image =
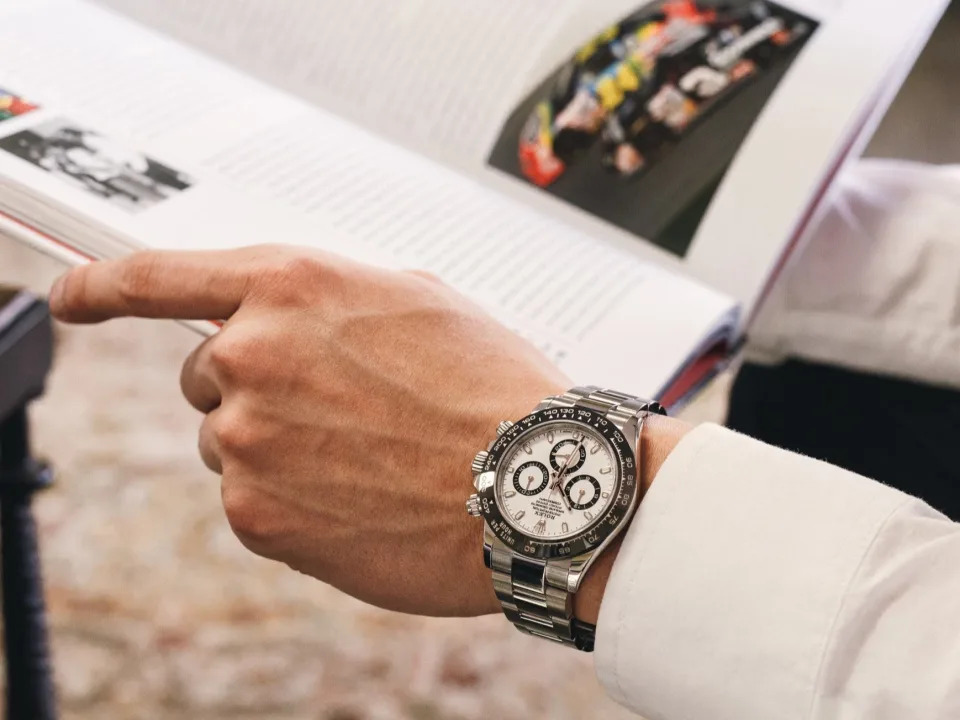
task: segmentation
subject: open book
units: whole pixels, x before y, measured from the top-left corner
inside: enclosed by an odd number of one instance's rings
[[[317,247],[381,265],[431,270],[542,348],[575,380],[678,402],[732,355],[774,275],[813,217],[836,172],[863,147],[933,29],[947,0],[655,0],[353,0],[339,3],[281,0],[6,0],[0,6],[0,231],[70,264],[117,256],[139,248],[199,249],[279,242]]]

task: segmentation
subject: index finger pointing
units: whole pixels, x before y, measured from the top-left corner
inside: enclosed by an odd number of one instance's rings
[[[52,314],[59,319],[75,323],[92,323],[123,316],[202,320],[226,319],[235,313],[245,296],[250,278],[249,249],[214,252],[140,251],[121,259],[101,261],[73,269],[58,280],[51,292],[50,303]]]

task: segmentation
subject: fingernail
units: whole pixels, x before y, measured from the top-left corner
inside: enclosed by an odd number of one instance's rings
[[[57,314],[63,309],[63,302],[64,298],[67,274],[64,274],[57,279],[51,288],[48,301],[52,313]]]

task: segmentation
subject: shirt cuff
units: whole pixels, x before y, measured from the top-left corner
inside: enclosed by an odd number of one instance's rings
[[[826,464],[776,449],[717,426],[704,425],[689,433],[667,459],[628,530],[607,584],[598,623],[595,662],[600,681],[613,698],[650,720],[776,718],[801,720],[809,713],[824,652],[848,585],[885,520],[908,499],[902,493]]]

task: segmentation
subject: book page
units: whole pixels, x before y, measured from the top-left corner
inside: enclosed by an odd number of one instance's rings
[[[946,0],[919,0],[906,6],[898,0],[656,0],[639,4],[622,0],[605,0],[581,9],[581,18],[559,32],[559,46],[579,48],[560,57],[548,53],[536,67],[541,79],[513,109],[489,155],[487,183],[586,232],[610,238],[665,267],[680,269],[739,299],[750,314],[789,248],[797,241],[835,175],[849,158],[855,157],[891,101],[946,5]],[[592,36],[581,33],[599,4],[616,13],[617,21]]]
[[[945,6],[946,0],[671,0],[489,0],[481,4],[457,0],[356,0],[350,3],[314,3],[296,0],[97,0],[138,19],[448,165],[529,206],[651,262],[696,277],[743,302],[748,317],[845,160],[857,156]]]
[[[0,210],[42,236],[67,240],[89,257],[114,256],[138,247],[178,249],[222,248],[266,242],[302,244],[390,267],[414,267],[433,271],[538,345],[575,378],[656,394],[703,343],[732,321],[736,306],[728,298],[639,261],[627,253],[539,214],[433,162],[206,59],[136,25],[72,0],[10,0],[0,8],[0,85],[22,111],[0,120]]]
[[[919,57],[947,7],[949,0],[915,0],[907,5],[897,0],[846,0],[830,24],[825,24],[771,101],[739,151],[705,216],[689,251],[686,264],[691,275],[737,297],[745,306],[744,323],[749,322],[775,275],[827,207],[834,178],[861,155]],[[776,184],[776,192],[770,192],[771,181]]]
[[[595,34],[651,3],[640,0],[553,0],[485,0],[479,3],[460,0],[355,0],[349,3],[310,2],[306,0],[92,0],[202,50],[250,74],[428,155],[478,171],[503,123],[520,98]],[[818,16],[832,13],[843,0],[797,0],[793,4]],[[720,0],[698,0],[700,5],[713,6]]]
[[[528,66],[547,45],[580,0],[403,0],[351,0],[347,2],[313,2],[309,0],[95,0],[100,3],[215,56],[248,73],[403,144],[455,164],[478,166],[513,101],[524,89]]]
[[[685,258],[704,214],[740,146],[778,86],[819,30],[820,20],[766,0],[746,0],[718,4],[656,0],[628,12],[591,39],[580,39],[576,55],[569,56],[532,90],[506,121],[488,160],[491,167],[676,256]],[[622,0],[606,0],[606,5],[626,5]]]

